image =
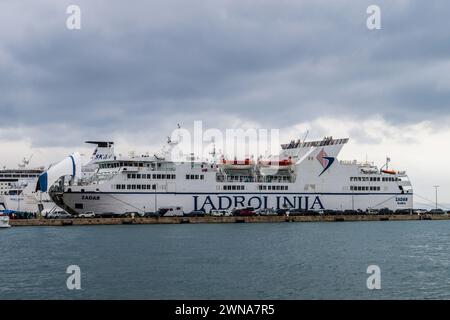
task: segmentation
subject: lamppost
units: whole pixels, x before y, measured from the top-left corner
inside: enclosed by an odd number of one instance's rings
[[[438,189],[440,186],[438,185],[433,186],[435,189],[435,193],[436,199],[435,197],[436,201],[436,208],[435,208],[437,211],[438,207]]]

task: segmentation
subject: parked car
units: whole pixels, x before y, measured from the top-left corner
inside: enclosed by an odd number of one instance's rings
[[[210,215],[215,217],[219,217],[224,216],[224,210],[211,210]]]
[[[228,217],[233,215],[233,211],[231,210],[211,210],[210,215],[213,216],[223,216]]]
[[[428,210],[424,209],[416,209],[412,212],[417,215],[427,214],[428,212]]]
[[[184,213],[182,207],[178,207],[174,206],[175,207],[164,207],[159,209],[158,212],[160,215],[161,216],[167,217],[178,216],[184,216]]]
[[[200,210],[196,211],[192,211],[188,213],[184,213],[184,216],[191,217],[203,217],[205,216],[205,212]]]
[[[257,211],[257,215],[266,216],[274,216],[278,215],[276,210],[272,208],[267,208],[265,209],[261,209]]]
[[[231,214],[231,212],[227,210],[211,210],[210,215],[215,217],[230,216]]]
[[[255,216],[256,214],[255,209],[252,207],[245,207],[247,208],[242,208],[236,209],[233,211],[233,215],[236,216]]]
[[[395,211],[395,214],[400,215],[407,215],[411,214],[412,211],[408,209],[399,209]]]
[[[143,217],[160,217],[160,213],[158,212],[159,211],[155,212],[151,211],[153,212],[148,212],[140,213],[140,216]]]
[[[106,213],[96,214],[95,217],[98,218],[116,218],[121,216],[117,214],[112,212],[104,212]]]
[[[125,217],[137,217],[141,214],[138,212],[126,212],[122,215]]]
[[[384,209],[380,209],[379,212],[380,215],[389,215],[394,213],[393,211],[387,208],[382,208]]]
[[[72,218],[72,215],[71,215],[64,211],[54,211],[56,212],[48,213],[46,216],[47,219],[65,219]]]
[[[286,209],[277,209],[276,211],[278,216],[282,216],[287,214],[288,210]]]
[[[431,211],[430,209],[430,214],[445,214],[445,212],[441,209],[432,209]]]
[[[286,215],[293,216],[300,216],[305,215],[306,211],[301,209],[291,209],[286,212]]]
[[[93,218],[95,217],[95,213],[93,212],[84,212],[86,213],[82,213],[77,216],[80,218]]]

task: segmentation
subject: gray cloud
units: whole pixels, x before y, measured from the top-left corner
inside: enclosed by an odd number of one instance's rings
[[[0,4],[0,126],[10,133],[2,139],[14,139],[16,131],[28,136],[36,146],[79,145],[83,139],[128,136],[132,138],[151,131],[155,133],[138,139],[162,139],[176,123],[199,119],[214,127],[227,126],[229,117],[256,122],[267,127],[282,127],[324,116],[368,117],[379,114],[393,123],[399,123],[438,119],[449,110],[450,83],[448,58],[450,29],[447,14],[450,5],[445,1],[377,1],[382,10],[382,31],[369,31],[366,27],[366,8],[374,1],[221,1],[207,2],[194,0],[190,1],[76,1],[82,10],[82,31],[68,31],[65,27],[65,9],[72,1],[41,1],[21,3],[7,1]]]

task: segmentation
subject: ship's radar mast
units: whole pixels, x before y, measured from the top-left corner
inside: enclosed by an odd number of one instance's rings
[[[21,163],[19,165],[18,163],[18,167],[21,169],[23,169],[27,166],[28,166],[33,156],[33,154],[27,159],[28,158],[23,158]]]
[[[385,167],[385,170],[389,170],[389,163],[391,162],[391,158],[390,157],[386,157],[386,163],[381,167],[380,171],[384,169]]]

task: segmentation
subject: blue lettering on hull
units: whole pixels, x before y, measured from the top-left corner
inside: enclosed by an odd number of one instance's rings
[[[211,196],[210,195],[200,198],[200,196],[193,196],[194,204],[194,210],[201,210],[207,212],[214,210],[226,210],[244,207],[252,207],[256,209],[266,209],[270,208],[281,209],[291,209],[314,210],[323,210],[324,208],[323,204],[319,196],[275,196],[275,198],[269,199],[269,196],[255,196],[247,197],[239,195],[233,196]]]

